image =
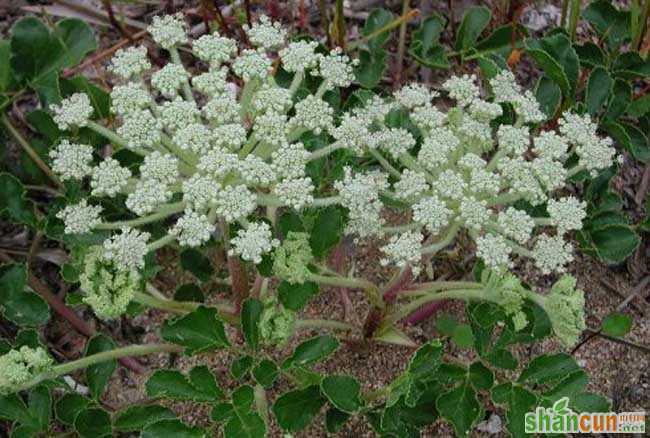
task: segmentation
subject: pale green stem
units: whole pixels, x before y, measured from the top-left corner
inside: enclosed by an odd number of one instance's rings
[[[567,177],[571,177],[586,169],[585,166],[581,165],[577,165],[567,171]]]
[[[370,40],[382,34],[390,31],[395,28],[400,26],[403,22],[407,22],[416,17],[419,13],[419,11],[414,9],[407,12],[403,15],[395,19],[389,23],[382,27],[372,32],[353,42],[348,45],[348,50],[353,50],[357,48],[361,45]]]
[[[413,223],[391,226],[382,227],[381,230],[384,233],[392,234],[393,233],[399,233],[422,228],[421,224],[415,222]]]
[[[399,179],[401,178],[401,173],[386,160],[381,153],[377,150],[372,148],[368,148],[368,152],[379,162],[381,166],[385,168],[390,174]]]
[[[487,206],[489,207],[497,205],[509,204],[514,202],[522,198],[522,196],[518,194],[504,193],[506,194],[499,195],[491,199],[487,200]]]
[[[335,205],[341,202],[341,200],[340,196],[331,196],[333,197],[319,198],[315,198],[311,204],[310,205],[314,207],[321,207],[326,206]]]
[[[162,143],[166,148],[180,159],[187,165],[186,169],[189,173],[189,175],[193,174],[196,170],[194,166],[199,162],[196,156],[193,152],[182,149],[174,143],[170,138],[163,134],[161,138]]]
[[[358,328],[350,324],[343,322],[333,320],[319,319],[305,319],[301,320],[296,320],[296,328],[323,328],[335,330],[352,331],[358,331]]]
[[[88,121],[86,127],[87,127],[98,134],[104,137],[108,140],[115,146],[114,150],[116,151],[123,148],[130,149],[127,145],[127,141],[111,130],[93,121]]]
[[[147,292],[154,297],[159,299],[162,300],[169,300],[169,298],[167,297],[160,291],[154,286],[150,283],[146,283],[145,287]]]
[[[483,285],[477,282],[461,281],[435,281],[418,284],[416,289],[400,291],[399,296],[404,297],[416,297],[429,294],[429,293],[443,290],[466,289],[482,289]]]
[[[554,225],[553,221],[551,218],[539,217],[538,218],[534,218],[534,221],[535,225],[542,226],[550,226]]]
[[[432,293],[420,296],[407,304],[398,307],[396,311],[387,318],[386,324],[394,324],[426,304],[436,301],[452,299],[469,300],[490,300],[490,297],[485,294],[483,289],[458,289]]]
[[[439,241],[431,245],[422,248],[421,251],[422,255],[429,254],[434,254],[449,245],[453,240],[456,236],[460,228],[460,224],[456,223],[450,227],[448,231],[443,238]]]
[[[182,90],[184,96],[187,101],[194,101],[194,97],[188,81],[183,81]],[[169,49],[170,56],[173,63],[184,67],[180,58],[180,56],[177,48],[174,47]]]
[[[14,138],[29,157],[45,174],[57,187],[63,188],[64,186],[58,178],[32,147],[30,144],[11,123],[5,114],[2,114],[0,119],[7,130]]]
[[[294,96],[301,84],[304,78],[304,71],[300,71],[295,73],[289,88],[289,92],[292,97]]]
[[[176,239],[176,236],[172,235],[167,235],[165,236],[152,242],[147,245],[147,250],[148,252],[156,250],[161,248],[172,242]]]
[[[254,133],[252,133],[245,144],[244,145],[240,150],[238,155],[240,159],[243,159],[253,151],[258,142],[256,138]]]
[[[324,79],[322,83],[320,85],[315,94],[315,98],[322,99],[323,95],[330,89],[330,84],[328,80]]]
[[[311,273],[307,277],[308,280],[325,285],[348,288],[354,288],[365,289],[374,288],[375,286],[373,283],[367,280],[363,279],[344,277],[327,276]]]
[[[581,0],[572,0],[569,21],[569,33],[571,41],[575,40],[576,32],[579,19],[580,12]]]
[[[340,142],[336,142],[312,152],[308,158],[308,161],[312,161],[323,157],[337,150],[342,149],[346,146]]]
[[[146,224],[159,221],[167,217],[184,210],[185,206],[184,202],[177,202],[179,203],[168,204],[162,207],[155,213],[142,217],[136,219],[104,223],[101,223],[95,227],[95,229],[102,230],[110,230],[121,229],[125,227],[135,227]]]
[[[80,359],[55,366],[49,371],[39,375],[19,387],[16,391],[27,389],[44,381],[53,379],[96,364],[111,360],[114,360],[126,357],[133,357],[146,355],[163,352],[181,352],[183,347],[171,344],[146,344],[144,345],[133,345],[99,353],[84,357]]]
[[[257,384],[254,389],[254,397],[256,409],[258,413],[268,428],[269,419],[268,410],[268,402],[265,389],[259,384]]]
[[[241,93],[240,103],[241,103],[241,113],[242,118],[245,118],[251,108],[253,98],[260,84],[259,78],[252,78],[246,82]]]
[[[276,196],[272,194],[258,192],[256,195],[257,197],[257,204],[261,206],[269,207],[280,207],[284,205],[281,199]],[[320,198],[315,198],[310,205],[314,207],[319,207],[333,205],[337,204],[341,200],[339,196],[334,196],[330,197]]]
[[[500,159],[507,155],[507,151],[504,149],[499,149],[492,157],[488,164],[487,163],[486,170],[489,171],[493,171],[496,167]]]
[[[181,302],[168,299],[163,299],[147,294],[140,292],[134,292],[134,301],[149,307],[167,311],[172,313],[181,314],[185,314],[194,311],[199,307],[199,303],[189,302]]]

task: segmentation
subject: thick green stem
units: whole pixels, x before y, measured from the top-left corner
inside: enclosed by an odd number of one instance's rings
[[[127,145],[127,141],[111,130],[93,121],[88,121],[86,126],[93,131],[102,136],[108,140],[115,146],[114,150],[116,151],[123,148],[130,149]]]
[[[397,18],[386,25],[372,32],[353,42],[348,45],[348,50],[353,50],[357,48],[368,41],[394,29],[395,28],[400,26],[403,22],[407,22],[411,20],[419,15],[419,9],[414,9],[409,11],[405,14]]]
[[[580,12],[581,0],[572,0],[571,5],[571,11],[569,25],[569,33],[571,41],[575,40],[576,32],[579,19]]]
[[[147,251],[153,251],[161,248],[171,243],[176,240],[176,236],[169,234],[165,236],[148,244],[147,247]]]
[[[561,16],[560,21],[560,27],[565,27],[566,25],[568,8],[569,2],[572,0],[562,0]]]
[[[312,273],[307,276],[308,280],[318,283],[331,286],[350,288],[355,288],[364,289],[375,288],[374,284],[368,280],[355,278],[327,276]]]
[[[24,390],[36,385],[41,382],[59,377],[90,366],[107,361],[128,357],[140,356],[163,352],[181,352],[183,347],[171,344],[146,344],[144,345],[133,345],[99,353],[84,357],[80,359],[55,366],[49,371],[39,375],[30,381],[22,385],[17,391]]]
[[[442,240],[421,249],[421,254],[433,254],[439,251],[449,245],[453,240],[457,234],[460,228],[460,224],[456,223],[450,227],[448,231],[442,239]]]
[[[333,320],[319,319],[305,319],[301,320],[296,320],[296,328],[324,328],[336,330],[351,331],[358,331],[358,328],[350,324],[343,322]]]
[[[168,204],[160,208],[158,212],[142,217],[136,219],[121,221],[102,223],[96,226],[95,229],[102,230],[111,230],[120,229],[124,227],[135,227],[159,221],[167,217],[184,210],[185,206],[184,202],[176,202],[178,203]]]
[[[292,97],[294,96],[301,84],[303,80],[305,75],[303,71],[300,71],[295,73],[289,88],[289,92]]]
[[[370,148],[369,147],[368,151],[380,164],[387,171],[393,176],[399,179],[401,178],[401,173],[386,160],[380,152],[374,149]]]
[[[483,285],[477,282],[461,281],[435,281],[413,285],[418,287],[416,288],[400,292],[399,296],[408,297],[415,297],[430,294],[428,293],[444,290],[467,289],[482,289]]]
[[[342,149],[346,146],[340,142],[336,142],[315,151],[310,154],[308,161],[312,161],[323,157],[337,150]]]
[[[650,13],[650,0],[644,0],[643,4],[639,18],[637,27],[633,36],[632,48],[638,51],[640,50],[644,35],[645,35],[648,27],[648,20]]]
[[[407,304],[399,307],[387,318],[384,325],[393,324],[399,321],[426,304],[436,301],[452,299],[469,300],[490,300],[490,297],[486,295],[483,289],[474,288],[472,289],[462,289],[448,290],[441,292],[435,292],[420,296]]]
[[[147,306],[150,307],[182,315],[196,310],[200,304],[192,302],[182,302],[166,299],[164,299],[140,292],[135,292],[134,297],[134,301]]]
[[[182,86],[182,90],[184,97],[187,101],[194,101],[194,97],[188,81],[184,81]],[[180,56],[177,48],[174,47],[169,49],[170,56],[173,63],[184,67],[180,58]]]
[[[63,185],[50,168],[41,158],[26,139],[22,135],[11,123],[5,114],[1,115],[0,119],[7,130],[14,138],[31,159],[57,187],[63,188]]]

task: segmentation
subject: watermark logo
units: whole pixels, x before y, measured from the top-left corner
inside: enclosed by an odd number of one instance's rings
[[[563,397],[555,402],[551,408],[537,407],[535,411],[525,414],[525,432],[545,434],[558,433],[620,433],[645,434],[645,412],[628,412],[616,413],[612,412],[604,413],[600,412],[592,413],[575,413],[569,407],[569,397]]]

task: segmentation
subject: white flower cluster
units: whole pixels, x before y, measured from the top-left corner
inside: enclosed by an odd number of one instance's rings
[[[316,41],[287,42],[286,30],[265,16],[245,30],[254,48],[238,51],[237,42],[213,32],[190,42],[183,17],[178,15],[155,18],[149,30],[155,42],[170,53],[170,63],[153,72],[143,47],[119,49],[108,69],[122,81],[111,90],[112,112],[116,114],[116,132],[89,122],[94,112],[87,95],[75,93],[53,108],[54,120],[62,130],[86,126],[111,141],[114,152],[125,148],[143,157],[140,164],[121,162],[120,156],[108,156],[95,165],[92,147],[63,140],[51,154],[53,169],[63,180],[88,178],[91,195],[125,199],[125,207],[139,217],[113,223],[101,220],[101,207],[84,200],[59,212],[68,233],[84,233],[96,228],[120,230],[104,242],[102,257],[122,270],[142,269],[146,252],[174,241],[184,246],[200,246],[212,238],[218,220],[242,226],[231,242],[231,253],[256,264],[279,244],[268,223],[255,219],[265,206],[269,215],[278,207],[298,210],[335,203],[347,209],[347,232],[356,238],[385,237],[383,263],[419,272],[420,256],[438,251],[435,242],[464,227],[476,242],[478,256],[493,268],[509,268],[515,255],[532,257],[542,272],[561,271],[572,258],[572,249],[562,236],[568,231],[579,229],[585,216],[585,204],[572,197],[555,200],[553,192],[562,187],[567,176],[581,170],[596,171],[610,165],[614,154],[610,139],[599,138],[589,117],[565,113],[558,133],[532,129],[545,118],[531,93],[522,91],[509,71],[500,73],[489,82],[492,98],[479,86],[476,76],[450,77],[438,91],[421,84],[409,84],[385,99],[374,95],[338,115],[325,94],[336,87],[348,87],[355,79],[355,61],[338,49],[319,55]],[[324,188],[307,169],[309,162],[341,149],[347,149],[373,168],[344,167],[343,178]],[[386,199],[411,211],[412,223],[391,227],[384,214]],[[160,221],[170,226],[167,235],[156,241],[138,227]],[[199,60],[198,71],[184,68],[177,48],[187,45]],[[513,205],[517,200],[547,207],[547,215],[536,217]],[[280,86],[269,76],[279,68],[294,75],[290,88]],[[442,93],[458,102],[455,107],[443,112],[433,102]],[[308,132],[327,142],[314,151],[299,140]],[[317,92],[304,94],[301,85],[308,74],[320,82]],[[516,115],[511,124],[496,124],[508,115],[501,104],[510,103]],[[540,236],[534,234],[535,225],[556,228]],[[571,155],[577,155],[578,167],[568,168]],[[400,118],[388,116],[398,110]],[[408,115],[409,123],[399,122]]]

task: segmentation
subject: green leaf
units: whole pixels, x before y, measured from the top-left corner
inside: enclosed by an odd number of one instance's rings
[[[19,394],[13,393],[14,394],[0,395],[0,418],[21,423],[26,424],[35,429],[37,428],[37,424],[29,413],[24,401]]]
[[[62,132],[59,130],[50,113],[41,109],[37,109],[27,114],[26,118],[30,125],[33,127],[52,144],[56,142],[62,135]]]
[[[452,341],[460,348],[468,348],[474,345],[474,336],[472,330],[470,326],[466,324],[458,324],[455,328],[451,337]]]
[[[625,112],[631,101],[632,90],[629,84],[625,81],[616,78],[612,92],[612,96],[609,102],[604,118],[611,120],[616,120]]]
[[[326,256],[329,252],[340,240],[345,226],[342,212],[340,208],[332,206],[318,210],[313,227],[311,231],[310,240],[310,245],[313,255],[319,259]]]
[[[436,401],[436,406],[441,416],[452,424],[457,435],[463,437],[468,436],[471,430],[481,417],[483,410],[476,397],[476,394],[472,387],[466,382],[454,389],[444,393],[439,396]]]
[[[516,358],[512,354],[509,350],[503,349],[495,349],[486,355],[485,358],[489,363],[497,367],[505,369],[512,370],[516,369],[518,362]]]
[[[30,87],[37,91],[44,104],[57,103],[61,98],[58,80],[58,73],[64,68],[68,68],[77,64],[89,53],[97,48],[95,39],[91,29],[84,21],[77,19],[64,19],[58,22],[52,32],[39,20],[34,17],[26,17],[15,23],[11,31],[11,49],[12,53],[11,64],[14,71],[18,77],[26,81]]]
[[[281,428],[289,432],[297,432],[303,430],[313,419],[320,411],[326,400],[321,394],[318,386],[314,385],[301,390],[297,390],[286,393],[279,397],[273,406],[272,410]]]
[[[458,323],[455,317],[447,313],[442,313],[437,316],[436,321],[436,328],[438,332],[442,335],[447,336],[452,336],[455,330],[458,325]]]
[[[644,132],[635,125],[627,123],[621,123],[620,125],[624,128],[630,141],[629,149],[634,157],[636,159],[644,163],[650,162],[650,148],[648,144],[648,139]]]
[[[485,80],[489,80],[495,77],[499,72],[505,68],[502,64],[506,63],[497,55],[493,55],[488,57],[480,56],[477,58],[477,62]]]
[[[12,79],[12,72],[10,66],[10,40],[0,40],[0,93],[1,93],[9,89]]]
[[[326,428],[327,433],[332,434],[338,433],[350,417],[350,415],[335,408],[331,408],[326,412],[326,416],[325,420]]]
[[[283,368],[287,369],[291,367],[302,366],[315,363],[324,359],[335,351],[339,346],[339,342],[334,338],[328,335],[324,335],[314,337],[298,345],[291,357],[286,360],[283,364]]]
[[[640,238],[628,225],[609,225],[594,230],[589,233],[598,255],[605,262],[614,264],[623,262],[629,256],[634,252],[640,243]]]
[[[241,314],[241,319],[242,329],[246,342],[253,350],[257,350],[259,347],[259,327],[258,327],[264,307],[261,301],[253,298],[248,298],[243,304]]]
[[[614,82],[607,70],[602,67],[596,67],[590,73],[586,89],[585,104],[590,115],[594,115],[600,111],[607,101],[611,92]]]
[[[382,49],[371,52],[363,50],[359,51],[359,64],[355,71],[355,76],[358,83],[363,87],[369,89],[375,88],[380,82],[386,68],[386,52]]]
[[[551,119],[559,110],[562,98],[562,91],[558,84],[548,77],[546,76],[541,76],[538,80],[535,87],[535,95],[540,105],[540,109],[546,114],[547,119]]]
[[[496,404],[505,405],[507,408],[506,412],[507,428],[513,437],[522,437],[526,436],[524,420],[526,413],[531,411],[537,406],[537,397],[533,393],[522,387],[512,383],[508,382],[497,386],[492,389],[491,394],[492,399]]]
[[[574,48],[580,60],[580,64],[583,66],[593,68],[597,66],[606,66],[605,55],[601,48],[597,45],[591,42],[586,42],[582,45],[574,45]]]
[[[193,302],[201,302],[201,303],[205,301],[205,297],[201,289],[196,285],[192,283],[188,283],[181,286],[175,291],[174,296],[174,300],[178,301]]]
[[[179,420],[173,419],[165,419],[154,423],[150,424],[143,429],[140,435],[140,438],[206,438],[207,436],[205,431],[197,427],[191,427],[186,425]]]
[[[217,384],[214,375],[204,366],[198,366],[191,370],[188,378],[176,370],[156,370],[147,381],[146,386],[146,391],[148,396],[154,398],[168,398],[174,400],[190,400],[200,402],[214,402],[223,398],[224,394]]]
[[[579,59],[568,37],[561,33],[557,33],[538,40],[532,39],[526,40],[526,45],[529,53],[538,63],[548,76],[556,82],[560,87],[565,97],[569,99],[574,99],[579,74],[580,70]]]
[[[496,29],[488,36],[479,42],[474,48],[477,52],[485,55],[495,53],[507,59],[511,52],[512,51],[513,41],[520,39],[522,34],[525,34],[525,29],[519,26],[513,27],[512,24],[507,24]],[[516,46],[520,46],[520,43],[516,43]]]
[[[91,401],[82,395],[75,393],[66,393],[55,403],[55,413],[58,420],[67,425],[72,425],[77,415],[82,411],[88,407]]]
[[[110,416],[106,411],[100,408],[89,408],[80,412],[76,417],[74,421],[74,427],[76,431],[81,438],[99,438],[113,435]]]
[[[580,369],[574,358],[570,355],[565,353],[558,353],[556,354],[547,354],[541,355],[532,360],[522,372],[518,380],[521,383],[533,383],[542,384],[562,378],[568,374]]]
[[[27,273],[25,265],[21,264],[13,264],[0,268],[0,306],[6,318],[21,326],[38,326],[47,322],[50,316],[49,307],[45,301],[39,296],[32,292],[26,291]]]
[[[214,273],[214,270],[209,259],[203,255],[200,251],[192,248],[189,248],[182,251],[180,255],[181,265],[183,269],[192,273],[201,281],[205,282],[209,281]]]
[[[202,306],[201,305],[198,309],[182,317],[172,320],[166,320],[162,328],[161,333],[164,340],[186,347],[186,353],[192,355],[198,353],[226,347],[230,345],[225,333],[225,329],[216,309]]]
[[[361,35],[366,36],[382,28],[388,24],[393,20],[393,14],[385,9],[381,8],[376,8],[371,11],[364,24]],[[368,40],[368,46],[372,52],[381,48],[386,42],[390,36],[390,32],[385,32],[377,36]]]
[[[60,82],[61,91],[64,97],[79,92],[84,93],[88,96],[91,104],[94,110],[94,117],[101,119],[107,118],[111,116],[110,107],[110,95],[106,92],[92,83],[82,76],[76,76],[69,79],[62,79]]]
[[[0,192],[0,215],[6,216],[13,222],[35,227],[38,222],[33,212],[33,204],[25,198],[26,192],[21,182],[12,175],[7,173],[0,173],[0,186],[3,188]]]
[[[439,43],[440,36],[446,25],[445,19],[436,13],[434,13],[422,22],[418,30],[413,33],[409,52],[419,63],[432,68],[438,68],[447,69],[450,65],[447,57],[445,48]]]
[[[117,413],[114,422],[114,429],[121,432],[137,432],[149,425],[165,419],[175,419],[175,414],[169,408],[158,405],[134,405],[124,409]]]
[[[632,318],[628,315],[623,314],[621,313],[615,312],[605,317],[602,323],[601,329],[603,334],[616,337],[622,337],[626,335],[630,330],[632,326]]]
[[[630,103],[626,110],[627,113],[632,117],[636,118],[640,118],[647,114],[650,110],[650,94],[646,94],[634,100]]]
[[[622,44],[625,39],[629,38],[629,28],[630,24],[629,17],[629,13],[620,11],[612,5],[610,1],[606,0],[597,0],[592,2],[583,10],[582,15],[595,29],[601,37],[607,38],[609,48],[614,48]]]
[[[243,356],[231,362],[230,372],[233,378],[238,381],[243,379],[247,376],[251,369],[253,365],[253,358],[250,356]]]
[[[469,368],[469,373],[468,377],[471,384],[478,390],[484,389],[486,390],[492,388],[494,381],[494,376],[493,372],[482,363],[477,361],[472,363]]]
[[[616,75],[626,79],[633,80],[640,78],[646,78],[650,77],[650,59],[644,59],[635,52],[626,52],[619,55],[614,62],[613,71],[614,69]]]
[[[352,413],[358,410],[362,404],[359,397],[360,393],[360,385],[356,379],[350,376],[338,375],[331,375],[324,378],[321,384],[321,390],[333,406],[339,410],[348,413]]]
[[[212,413],[212,417],[214,421],[219,422],[227,421],[223,431],[226,438],[254,438],[266,436],[266,427],[264,422],[259,415],[251,410],[254,402],[254,389],[247,385],[237,388],[232,395],[232,404],[228,403],[223,403],[215,406]]]
[[[292,284],[286,281],[282,281],[278,287],[278,296],[280,301],[285,308],[295,311],[300,311],[308,302],[310,298],[318,294],[319,290],[318,284],[307,280],[304,284]]]
[[[563,379],[555,386],[549,390],[543,393],[543,396],[545,405],[550,405],[563,398],[564,397],[568,397],[571,399],[578,394],[582,392],[588,383],[589,378],[583,370],[579,370],[570,374]]]
[[[477,40],[481,33],[485,30],[491,19],[491,13],[488,8],[481,6],[475,6],[467,9],[464,15],[456,37],[455,49],[458,51],[465,52],[471,48]]]
[[[28,402],[29,414],[35,421],[36,429],[40,431],[47,431],[52,415],[52,399],[50,391],[46,386],[42,385],[31,389],[28,395]]]
[[[98,400],[103,393],[112,375],[117,367],[117,360],[112,359],[89,366],[86,370],[86,379],[91,395],[94,399]],[[86,347],[85,356],[88,356],[102,352],[112,350],[116,348],[115,342],[107,335],[99,334],[90,339]]]
[[[609,400],[601,395],[587,392],[584,392],[575,396],[571,400],[571,406],[574,411],[579,413],[586,412],[609,412],[611,409],[611,404]]]
[[[273,385],[277,378],[279,371],[275,363],[271,360],[265,359],[260,362],[252,371],[255,381],[261,385],[265,388],[269,388]]]

